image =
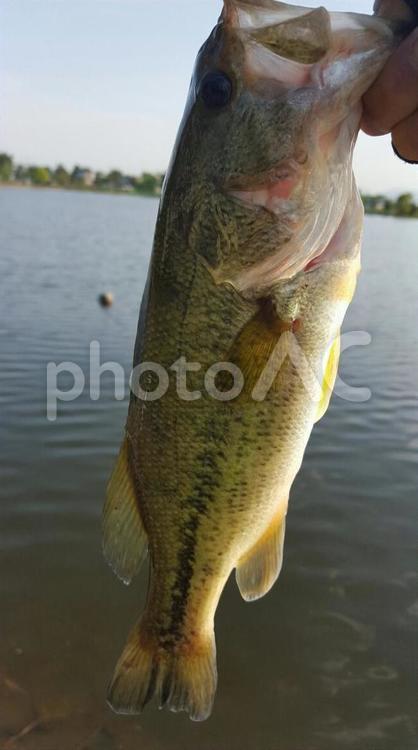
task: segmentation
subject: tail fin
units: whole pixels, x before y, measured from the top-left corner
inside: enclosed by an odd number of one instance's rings
[[[132,632],[116,668],[108,693],[108,703],[117,714],[140,714],[148,702],[155,696],[161,708],[168,707],[172,712],[186,711],[193,721],[202,721],[208,718],[212,711],[217,682],[216,650],[214,634],[195,644],[182,643],[175,646],[163,647],[156,640],[144,635],[142,625],[138,624]]]

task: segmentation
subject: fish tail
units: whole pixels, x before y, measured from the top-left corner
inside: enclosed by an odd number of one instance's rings
[[[166,707],[174,712],[184,711],[188,713],[193,721],[202,721],[208,718],[212,711],[217,682],[216,653],[214,633],[206,637],[193,637],[193,643],[186,640],[171,646],[163,645],[155,638],[150,637],[140,622],[132,631],[115,671],[108,693],[108,704],[118,714],[139,714],[150,700],[156,697],[160,708]]]

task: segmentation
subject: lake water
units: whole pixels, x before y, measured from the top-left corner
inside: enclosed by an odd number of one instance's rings
[[[1,248],[0,253],[0,465],[0,747],[48,750],[416,750],[418,586],[418,222],[375,217],[366,219],[363,275],[344,329],[371,333],[371,345],[351,348],[342,357],[341,377],[351,385],[371,388],[372,398],[357,404],[335,397],[327,417],[316,427],[291,499],[284,570],[271,595],[253,605],[243,603],[232,580],[223,595],[217,618],[219,685],[213,717],[205,724],[193,724],[183,715],[165,714],[150,706],[141,718],[114,717],[105,704],[105,688],[127,633],[145,599],[146,573],[129,589],[119,583],[101,557],[100,520],[105,484],[120,442],[128,400],[116,401],[111,375],[104,376],[100,400],[89,400],[88,385],[80,399],[60,405],[56,422],[46,419],[46,363],[73,360],[88,377],[89,342],[100,341],[102,361],[115,360],[129,373],[140,298],[144,284],[157,208],[156,200],[54,191],[2,189],[0,193]],[[114,307],[105,311],[97,303],[97,294],[109,289],[116,295]],[[7,738],[28,727],[17,743],[5,744]]]

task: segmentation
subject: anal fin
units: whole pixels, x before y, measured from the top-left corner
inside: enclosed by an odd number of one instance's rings
[[[280,518],[274,521],[258,542],[240,561],[236,570],[236,580],[242,597],[247,601],[254,601],[261,598],[269,592],[278,578],[282,568],[286,521],[286,516],[280,516]]]
[[[147,554],[148,540],[140,514],[137,495],[129,463],[127,437],[122,444],[118,459],[107,488],[107,497],[103,513],[103,549],[105,558],[118,577],[128,585],[139,570]]]

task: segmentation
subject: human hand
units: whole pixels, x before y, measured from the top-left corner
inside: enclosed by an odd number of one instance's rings
[[[381,74],[364,97],[364,109],[362,128],[367,134],[377,136],[391,133],[394,150],[400,158],[411,163],[418,163],[418,28],[416,28],[402,43],[388,61]],[[400,0],[379,0],[374,6],[379,14],[387,16],[399,12]],[[403,9],[408,14],[408,6],[414,7],[412,2],[408,2]],[[417,10],[416,16],[418,16],[418,2],[416,2]]]

